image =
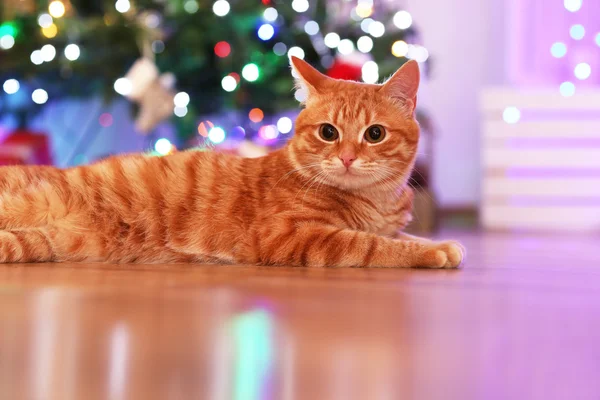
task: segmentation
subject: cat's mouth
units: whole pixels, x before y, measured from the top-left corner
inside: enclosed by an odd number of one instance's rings
[[[363,175],[358,171],[358,169],[351,167],[345,168],[347,167],[339,167],[341,168],[336,168],[331,171],[333,176],[346,178],[351,177],[358,177]]]
[[[374,175],[372,169],[363,169],[359,162],[348,166],[340,165],[340,163],[335,163],[322,166],[325,174],[323,177],[324,180],[335,186],[354,189],[367,186],[373,183]]]
[[[332,174],[335,179],[348,182],[349,181],[362,182],[370,180],[371,176],[367,173],[359,168],[351,167],[347,168],[338,168],[334,170]]]

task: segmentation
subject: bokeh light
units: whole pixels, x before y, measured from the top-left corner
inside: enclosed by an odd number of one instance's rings
[[[198,11],[199,9],[199,5],[197,1],[198,0],[186,0],[184,4],[184,10],[189,13],[192,14]]]
[[[223,58],[228,56],[231,52],[231,48],[228,42],[224,41],[220,41],[215,45],[214,50],[215,54],[219,57]]]
[[[354,50],[354,43],[349,39],[344,39],[342,40],[341,40],[338,46],[338,50],[341,54],[346,55],[347,55],[351,54]]]
[[[385,27],[383,23],[378,21],[373,21],[369,26],[369,34],[374,37],[378,38],[384,35],[385,31]]]
[[[511,107],[506,107],[503,112],[503,119],[506,123],[511,124],[515,124],[519,121],[521,117],[521,113],[519,109],[513,106],[509,106]]]
[[[412,44],[409,44],[408,47],[408,51],[406,57],[410,59],[415,59],[417,55],[417,46]]]
[[[9,21],[9,22],[0,23],[0,36],[9,35],[14,37],[18,34],[18,30],[15,24]]]
[[[262,40],[265,41],[269,40],[273,37],[275,32],[274,28],[271,24],[267,23],[265,23],[260,26],[257,32],[258,37]]]
[[[235,90],[237,86],[237,82],[235,78],[231,75],[227,75],[222,79],[221,84],[223,89],[228,92],[231,92]]]
[[[362,67],[362,80],[366,83],[375,83],[378,81],[379,77],[379,72],[377,63],[373,61],[367,61]]]
[[[577,79],[582,80],[588,79],[590,76],[592,71],[591,68],[590,64],[586,63],[578,63],[574,69],[574,73]]]
[[[173,112],[175,116],[182,118],[186,116],[188,112],[188,110],[187,106],[175,106]]]
[[[212,142],[216,144],[220,144],[221,143],[225,140],[226,136],[225,131],[220,127],[215,127],[211,128],[208,134],[208,139]]]
[[[372,49],[374,44],[372,39],[368,36],[361,36],[357,41],[357,49],[363,53],[369,53]]]
[[[289,49],[288,54],[289,57],[294,56],[301,59],[304,59],[305,55],[305,53],[303,49],[297,46],[294,46]]]
[[[37,104],[43,104],[47,102],[48,98],[48,93],[43,89],[37,89],[32,92],[32,100]]]
[[[64,50],[64,54],[67,59],[71,61],[74,61],[78,59],[80,55],[80,49],[78,45],[74,44],[70,44],[66,46]]]
[[[292,131],[293,123],[291,119],[287,117],[281,117],[277,122],[277,128],[282,134],[286,134]]]
[[[580,24],[575,24],[577,25],[573,25],[570,29],[570,35],[573,39],[578,40],[580,40],[584,38],[585,34],[585,30],[584,26]]]
[[[41,29],[42,33],[46,38],[51,38],[49,39],[56,37],[58,30],[57,26],[53,23],[49,26]]]
[[[13,36],[9,35],[5,35],[1,37],[0,38],[0,46],[3,50],[7,50],[12,48],[15,44],[15,40]]]
[[[556,42],[552,44],[551,48],[551,52],[552,56],[556,58],[560,58],[564,57],[567,53],[567,47],[565,43],[560,42]]]
[[[230,4],[225,0],[217,0],[213,5],[212,9],[215,15],[222,17],[228,14],[230,10]]]
[[[54,46],[50,44],[45,44],[41,49],[41,54],[45,62],[49,62],[53,60],[55,58],[56,54],[56,50]]]
[[[268,7],[263,13],[263,17],[266,21],[271,22],[272,22],[276,21],[278,17],[278,13],[276,9],[272,7]]]
[[[361,30],[366,33],[369,33],[369,28],[370,24],[374,21],[372,18],[366,18],[362,20],[360,24]]]
[[[229,132],[229,137],[234,140],[243,140],[245,137],[245,130],[243,127],[239,126],[234,126]]]
[[[40,27],[44,28],[48,28],[53,23],[53,19],[52,16],[46,13],[44,13],[39,16],[37,21]]]
[[[562,83],[559,88],[560,94],[565,97],[570,97],[574,95],[576,90],[576,89],[575,85],[571,82],[566,81]]]
[[[15,79],[9,79],[4,82],[3,86],[3,90],[8,94],[13,94],[17,92],[20,88],[20,82]]]
[[[409,57],[421,63],[426,62],[429,57],[429,52],[425,47],[416,45],[417,46],[413,46],[413,50],[411,55]],[[410,45],[409,47],[409,54],[410,52]]]
[[[564,0],[564,6],[567,10],[571,12],[575,12],[579,11],[582,6],[582,0]]]
[[[126,96],[130,94],[132,90],[132,83],[126,78],[120,78],[115,81],[114,85],[114,89],[117,93],[121,95]]]
[[[600,46],[600,33],[598,33],[595,38],[595,41],[598,46]]]
[[[276,139],[279,135],[279,133],[276,126],[274,125],[265,125],[260,128],[258,133],[261,138],[265,140],[272,140]]]
[[[319,32],[320,28],[317,22],[312,20],[310,20],[305,23],[304,27],[304,31],[309,35],[315,35]]]
[[[367,2],[359,2],[356,7],[355,11],[357,15],[361,18],[366,18],[370,16],[373,12],[373,5]]]
[[[287,51],[287,47],[284,43],[280,42],[277,42],[273,47],[273,51],[276,55],[281,56],[285,55]]]
[[[32,52],[30,58],[31,62],[35,65],[41,65],[44,61],[41,50],[36,50]]]
[[[250,82],[254,82],[254,81],[258,80],[260,73],[259,69],[257,65],[253,63],[249,63],[244,66],[242,70],[242,77],[246,80]]]
[[[61,1],[57,0],[55,0],[50,3],[48,7],[49,13],[52,17],[56,18],[60,18],[64,15],[66,10],[64,5]]]
[[[230,129],[228,133],[228,137],[230,140],[239,141],[243,140],[245,137],[245,129],[240,126],[236,126],[231,129]]]
[[[259,108],[254,108],[249,112],[248,116],[251,121],[255,123],[258,123],[262,121],[264,117],[264,115],[263,111]]]
[[[129,0],[117,0],[117,1],[115,4],[115,8],[118,12],[122,13],[126,13],[130,8],[131,6]]]
[[[163,41],[161,40],[156,40],[152,42],[151,47],[153,53],[158,54],[162,53],[164,51],[165,47],[165,45]]]
[[[292,6],[293,10],[299,13],[301,13],[306,12],[309,8],[309,2],[306,0],[293,0],[292,2]]]
[[[110,127],[113,123],[113,116],[109,113],[104,113],[100,115],[99,120],[99,124],[103,127]]]
[[[398,12],[394,15],[393,20],[394,25],[400,29],[407,29],[412,25],[413,21],[411,14],[408,12],[403,10]]]
[[[392,54],[396,57],[405,57],[408,53],[409,48],[407,43],[401,40],[394,42],[391,49]]]
[[[306,89],[302,88],[297,90],[296,90],[294,94],[294,98],[298,101],[302,103],[303,102],[308,98],[308,93]]]
[[[174,146],[172,144],[169,140],[165,138],[161,138],[156,141],[154,148],[157,153],[164,156],[169,154],[174,150]]]
[[[178,92],[174,97],[174,105],[177,107],[187,107],[190,101],[190,96],[185,92]]]
[[[146,26],[152,29],[153,29],[157,28],[160,24],[161,20],[161,17],[155,12],[151,12],[145,17],[145,21]]]
[[[209,132],[214,126],[214,125],[211,121],[207,120],[208,121],[203,121],[199,124],[197,129],[199,134],[200,135],[204,137],[208,137]]]
[[[325,35],[324,40],[325,45],[330,48],[335,48],[339,45],[340,41],[340,37],[337,33],[333,32],[332,32]]]

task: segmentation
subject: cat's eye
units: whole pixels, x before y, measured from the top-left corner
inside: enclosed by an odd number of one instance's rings
[[[365,140],[370,143],[379,143],[385,138],[386,134],[385,128],[379,125],[373,125],[367,129],[364,135]]]
[[[329,124],[325,124],[321,125],[319,130],[319,134],[322,139],[326,141],[333,141],[337,140],[339,136],[338,132],[336,128]]]

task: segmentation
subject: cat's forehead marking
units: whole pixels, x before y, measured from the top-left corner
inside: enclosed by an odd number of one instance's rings
[[[374,102],[374,99],[368,96],[360,96],[357,98],[352,98],[348,96],[341,97],[343,98],[338,97],[334,99],[329,103],[328,116],[334,125],[348,129],[353,129],[357,126],[363,126],[374,120],[376,112],[373,106]]]

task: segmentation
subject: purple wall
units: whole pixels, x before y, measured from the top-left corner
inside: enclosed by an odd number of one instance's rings
[[[546,86],[567,81],[576,82],[577,86],[592,86],[600,83],[600,14],[600,1],[596,0],[506,0],[508,16],[507,21],[506,61],[509,73],[509,81],[514,84],[529,86]],[[575,65],[584,62],[590,64],[592,71],[591,75],[587,80],[581,81],[574,76]],[[551,53],[551,46],[557,42],[565,43],[567,51],[563,58],[554,58]],[[571,27],[578,24],[584,26],[585,34],[582,39],[576,40],[570,36]],[[568,11],[567,7],[575,11]]]

